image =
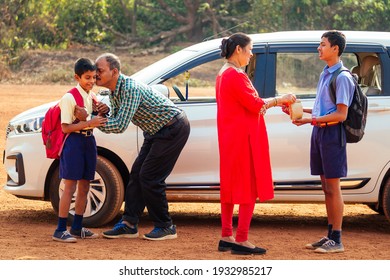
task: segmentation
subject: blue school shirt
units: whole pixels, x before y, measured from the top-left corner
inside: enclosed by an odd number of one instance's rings
[[[331,67],[325,66],[322,73],[321,73],[317,87],[317,93],[315,101],[312,112],[312,116],[318,117],[326,115],[335,112],[337,109],[337,105],[332,101],[330,87],[329,83],[334,72],[338,69],[344,65],[341,61]],[[343,71],[337,76],[336,85],[336,104],[344,104],[348,106],[351,104],[353,97],[355,85],[354,86],[353,78],[349,72]]]

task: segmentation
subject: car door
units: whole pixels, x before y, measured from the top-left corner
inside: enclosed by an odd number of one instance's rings
[[[319,65],[318,58],[316,58],[316,47],[314,44],[310,45],[301,45],[269,44],[264,54],[259,54],[256,60],[256,74],[253,82],[259,93],[263,98],[278,96],[287,93],[294,93],[301,100],[304,107],[312,107],[314,102],[317,78],[317,76],[301,78],[305,76],[304,70],[304,66],[310,65],[311,70],[307,69],[318,76],[323,66]],[[265,117],[269,139],[271,160],[275,188],[279,197],[289,193],[292,189],[300,193],[300,189],[320,191],[318,178],[314,178],[310,175],[309,164],[309,155],[311,128],[310,126],[304,126],[298,127],[292,124],[290,118],[287,114],[283,113],[280,107],[275,107],[268,110]]]
[[[219,189],[219,151],[216,118],[217,114],[215,92],[215,82],[218,72],[226,61],[220,57],[220,49],[216,49],[206,53],[187,63],[182,65],[176,70],[165,77],[163,84],[170,88],[174,87],[182,93],[178,95],[185,96],[185,100],[181,100],[174,91],[171,90],[170,97],[174,102],[186,112],[191,124],[191,133],[188,141],[172,173],[167,180],[169,187],[195,187]],[[265,54],[265,44],[258,44],[252,49],[255,55]],[[249,76],[253,77],[255,68],[247,67],[246,70]],[[251,63],[255,63],[254,59]]]
[[[216,120],[215,79],[218,72],[224,62],[220,57],[217,49],[212,51],[202,54],[179,65],[174,69],[165,71],[165,74],[159,79],[161,84],[165,86],[169,89],[169,98],[178,106],[184,110],[190,122],[191,130],[189,138],[171,174],[167,179],[168,188],[219,188],[219,157]],[[139,142],[143,141],[142,132],[139,135]]]
[[[389,139],[390,121],[388,82],[384,80],[385,74],[383,70],[388,71],[388,58],[382,46],[351,44],[346,49],[342,57],[344,65],[349,68],[360,64],[360,58],[369,53],[380,57],[382,67],[380,93],[369,97],[369,106],[368,121],[366,129],[366,134],[362,141],[356,144],[348,144],[347,148],[348,160],[348,178],[342,178],[342,189],[345,194],[351,194],[351,201],[354,194],[372,192],[381,176],[385,176],[381,172],[385,168],[389,161],[388,155],[382,152],[389,149],[385,146]],[[276,189],[276,199],[292,201],[297,200],[305,200],[304,194],[311,194],[311,200],[316,200],[315,194],[319,195],[317,200],[321,200],[322,191],[320,185],[319,176],[310,176],[310,138],[312,127],[308,125],[298,127],[291,124],[289,117],[278,108],[269,109],[266,116],[267,129],[269,137],[272,166]],[[317,82],[325,63],[318,58],[317,48],[318,44],[273,44],[268,46],[268,54],[264,59],[257,59],[266,71],[256,71],[256,75],[265,79],[264,88],[259,90],[264,97],[275,96],[290,92],[295,93],[302,103],[303,107],[312,108],[315,99]]]

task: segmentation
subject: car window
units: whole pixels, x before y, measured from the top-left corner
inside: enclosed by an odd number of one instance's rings
[[[215,102],[215,81],[218,73],[224,63],[224,59],[216,59],[202,64],[187,70],[163,82],[163,84],[169,88],[169,98],[175,102]]]
[[[315,97],[316,91],[316,86],[318,81],[318,77],[324,66],[322,62],[318,60],[318,53],[278,53],[276,60],[276,94],[279,95],[285,94],[291,92],[295,93],[299,98],[310,97]]]
[[[355,65],[353,69],[358,78],[359,84],[361,85],[363,92],[367,95],[378,95],[382,94],[382,77],[380,60],[379,56],[375,53],[359,53],[358,59],[360,64]]]
[[[291,92],[295,93],[300,98],[314,98],[316,95],[316,87],[318,82],[319,76],[325,65],[318,57],[318,53],[278,53],[276,60],[276,95],[280,95]],[[343,53],[341,58],[345,67],[355,74],[358,81],[366,95],[377,95],[381,94],[381,68],[378,55],[375,53]]]

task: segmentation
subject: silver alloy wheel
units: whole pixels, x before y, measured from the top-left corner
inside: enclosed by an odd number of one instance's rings
[[[95,180],[92,180],[90,184],[90,190],[87,197],[87,203],[84,215],[85,218],[92,216],[98,212],[99,212],[103,205],[106,200],[107,195],[106,191],[106,187],[104,181],[96,171],[95,176]],[[73,196],[69,212],[71,215],[75,215],[75,201],[77,192],[77,188]],[[61,197],[63,193],[64,189],[64,184],[62,180],[59,189],[59,197]]]

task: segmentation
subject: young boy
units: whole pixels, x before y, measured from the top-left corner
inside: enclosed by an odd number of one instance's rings
[[[74,116],[76,101],[73,95],[69,92],[64,95],[60,102],[62,130],[64,133],[69,134],[65,141],[63,149],[60,156],[60,176],[63,180],[65,185],[64,191],[60,199],[58,218],[58,225],[53,235],[52,239],[56,241],[65,242],[77,242],[76,237],[81,238],[96,238],[98,235],[85,228],[82,227],[82,220],[86,205],[90,184],[90,180],[94,180],[97,158],[97,152],[95,139],[92,132],[93,128],[104,125],[106,121],[105,117],[98,116],[91,118],[93,100],[91,91],[96,81],[96,67],[90,59],[81,58],[76,61],[74,69],[75,73],[74,77],[78,83],[76,87],[84,102],[84,107],[88,116],[85,120],[76,120]],[[75,205],[75,214],[73,223],[69,233],[67,230],[67,219],[73,195],[76,190],[77,185],[77,191]]]
[[[317,94],[313,109],[304,109],[304,112],[312,114],[311,118],[303,118],[292,122],[297,125],[301,125],[309,123],[313,125],[311,140],[310,162],[311,172],[312,175],[320,175],[323,191],[325,195],[325,200],[328,222],[328,234],[317,242],[306,244],[306,248],[311,249],[318,253],[329,253],[344,252],[344,247],[341,241],[341,236],[344,204],[340,186],[340,177],[347,177],[347,161],[345,132],[342,123],[346,118],[348,113],[348,107],[352,102],[354,90],[354,84],[352,75],[345,71],[341,72],[337,77],[336,84],[336,105],[331,99],[329,83],[334,72],[344,65],[340,58],[346,46],[346,39],[344,34],[336,30],[326,32],[322,35],[320,44],[317,49],[319,53],[319,58],[324,61],[327,65],[321,74],[317,87]]]

